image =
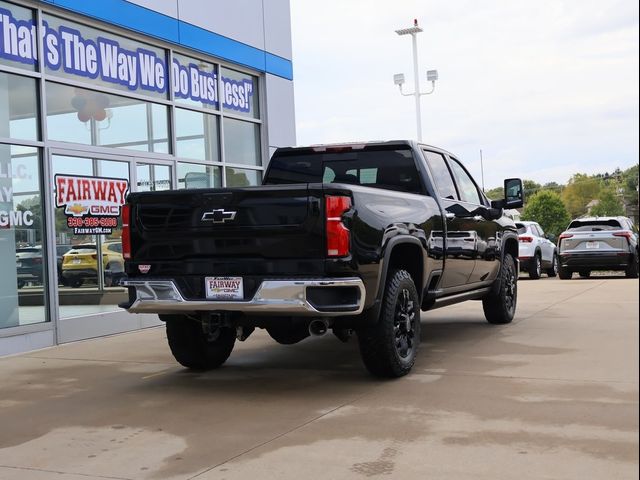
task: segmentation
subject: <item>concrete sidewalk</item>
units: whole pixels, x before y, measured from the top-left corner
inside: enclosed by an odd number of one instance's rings
[[[0,479],[240,479],[361,478],[436,479],[634,479],[638,477],[638,280],[598,277],[587,280],[521,279],[518,316],[512,325],[493,327],[484,321],[480,302],[471,302],[423,314],[423,338],[418,361],[411,375],[395,381],[373,380],[362,367],[355,341],[343,345],[330,335],[291,346],[279,346],[261,331],[237,346],[229,361],[219,371],[191,373],[176,364],[169,352],[163,330],[158,328],[62,346],[0,360]]]

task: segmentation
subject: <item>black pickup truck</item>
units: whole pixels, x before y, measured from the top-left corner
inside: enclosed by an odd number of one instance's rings
[[[280,344],[293,344],[311,335],[321,335],[330,330],[343,341],[355,332],[366,368],[377,377],[398,377],[411,371],[420,343],[420,312],[466,300],[482,300],[485,317],[492,324],[510,323],[516,311],[518,265],[518,237],[514,223],[503,215],[503,208],[519,208],[524,200],[521,180],[505,179],[505,199],[489,202],[462,164],[446,151],[409,140],[276,149],[260,187],[195,189],[130,194],[123,210],[123,242],[129,300],[120,306],[133,313],[157,313],[165,323],[169,345],[178,363],[193,369],[211,369],[225,363],[237,339],[244,340],[259,326]]]

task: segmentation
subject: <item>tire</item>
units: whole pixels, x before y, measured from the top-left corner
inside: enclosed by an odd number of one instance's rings
[[[541,257],[539,253],[536,253],[532,259],[529,266],[528,272],[531,279],[540,279],[542,272]]]
[[[632,260],[632,261],[627,268],[626,267],[625,274],[626,278],[638,278],[639,274],[639,256],[637,252]]]
[[[82,286],[83,282],[83,280],[79,278],[73,278],[68,280],[68,285],[72,287],[73,288],[78,288]]]
[[[560,279],[565,280],[569,280],[572,278],[573,272],[565,267],[560,266],[558,270],[558,274]]]
[[[267,327],[266,329],[270,337],[278,343],[284,345],[290,345],[295,344],[310,336],[307,325],[302,324],[302,325],[275,327]]]
[[[548,277],[552,278],[557,276],[558,274],[558,257],[554,252],[552,260],[552,265],[546,272]]]
[[[488,322],[492,324],[508,324],[514,319],[517,303],[517,273],[514,259],[509,253],[505,253],[500,270],[499,276],[496,280],[489,294],[482,300],[485,317]]]
[[[590,278],[591,274],[591,272],[589,271],[582,271],[578,273],[581,278]]]
[[[361,356],[365,366],[372,375],[385,378],[395,378],[403,376],[409,373],[415,362],[420,343],[420,306],[419,297],[414,283],[408,272],[404,270],[392,270],[387,277],[380,315],[375,325],[359,329],[357,333]]]
[[[217,368],[225,362],[233,350],[236,338],[236,333],[234,329],[221,327],[215,334],[209,335],[204,332],[200,323],[182,315],[172,315],[166,321],[166,330],[169,346],[174,357],[182,365],[190,369],[202,371]]]

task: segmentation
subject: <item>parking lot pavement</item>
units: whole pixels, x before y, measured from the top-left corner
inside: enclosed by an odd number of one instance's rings
[[[638,280],[599,277],[586,280],[520,280],[518,317],[510,326],[491,326],[484,321],[480,302],[471,302],[423,314],[423,336],[419,358],[411,375],[395,381],[379,381],[369,377],[362,366],[354,340],[344,345],[329,335],[292,346],[276,345],[262,330],[237,346],[228,363],[218,371],[193,374],[179,367],[170,355],[163,330],[159,328],[62,346],[0,360],[0,478],[5,479],[222,479],[378,478],[421,479],[609,479],[638,478]]]

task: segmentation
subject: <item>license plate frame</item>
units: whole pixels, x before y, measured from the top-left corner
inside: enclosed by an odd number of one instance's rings
[[[585,245],[587,249],[599,249],[600,247],[600,242],[598,241],[587,241]]]
[[[212,277],[205,277],[205,296],[207,300],[227,300],[236,301],[244,299],[243,277],[219,276],[214,276]]]
[[[72,259],[71,263],[75,265],[78,265],[82,263],[82,260],[79,258],[74,258],[76,259]]]

